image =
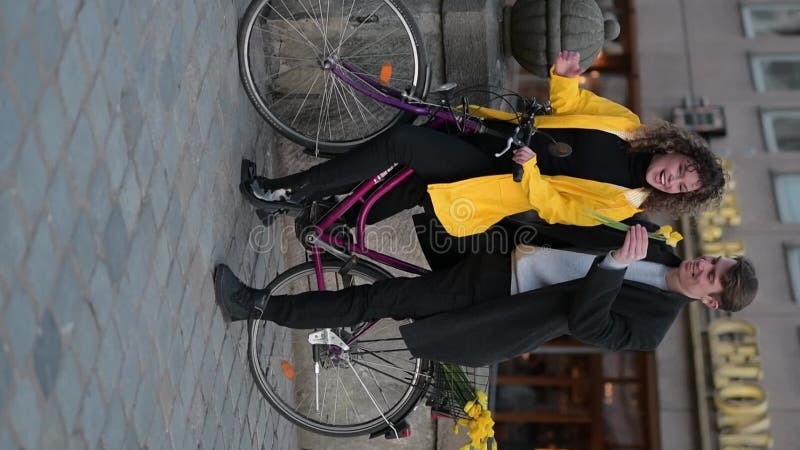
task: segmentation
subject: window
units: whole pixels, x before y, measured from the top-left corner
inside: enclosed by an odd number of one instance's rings
[[[765,138],[767,150],[775,152],[800,152],[800,109],[785,109],[783,110],[765,110],[761,112],[762,126]]]
[[[769,55],[755,55],[751,57],[751,65],[755,86],[758,91],[787,90],[796,90],[800,89],[800,54],[773,54]]]
[[[775,174],[773,178],[775,192],[780,220],[786,222],[800,223],[800,174]]]
[[[800,303],[800,246],[792,246],[786,248],[787,263],[790,281],[791,284],[795,302]]]
[[[496,381],[495,412],[495,436],[500,448],[508,450],[552,449],[613,449],[642,450],[653,447],[652,443],[660,438],[650,426],[649,414],[657,414],[654,399],[647,394],[648,388],[655,385],[655,380],[649,375],[655,371],[653,357],[642,352],[574,352],[585,348],[565,346],[560,349],[573,349],[568,353],[531,353],[499,364]],[[558,346],[546,346],[554,351]]]
[[[747,37],[752,38],[764,35],[797,36],[800,35],[800,5],[787,3],[781,4],[758,4],[743,5],[741,10],[745,33]]]

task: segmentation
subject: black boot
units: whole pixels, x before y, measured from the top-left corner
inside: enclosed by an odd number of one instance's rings
[[[300,173],[277,179],[271,179],[256,175],[256,165],[251,161],[243,159],[241,169],[240,190],[250,203],[257,208],[275,209],[283,206],[292,207],[305,202],[310,186],[306,181],[304,173]]]
[[[256,306],[264,299],[264,292],[259,290],[253,289],[243,284],[235,275],[227,265],[221,264],[215,267],[213,278],[214,282],[216,301],[221,308],[226,321],[236,321],[248,319],[255,310],[256,312]]]

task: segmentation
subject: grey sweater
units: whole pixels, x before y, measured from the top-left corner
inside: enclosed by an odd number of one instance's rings
[[[525,292],[560,283],[584,277],[587,273],[596,255],[564,250],[524,245],[520,245],[515,250],[512,256],[512,264],[510,294]],[[644,261],[638,261],[629,265],[618,263],[609,252],[600,264],[604,268],[620,270],[627,268],[624,278],[627,280],[641,282],[663,290],[667,290],[666,275],[669,268],[661,264]]]

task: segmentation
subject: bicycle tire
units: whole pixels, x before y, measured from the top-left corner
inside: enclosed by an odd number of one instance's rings
[[[255,0],[250,4],[239,25],[238,40],[238,53],[240,76],[248,96],[261,116],[285,137],[307,148],[337,154],[373,138],[390,127],[405,115],[402,111],[385,105],[359,93],[339,80],[323,66],[323,60],[332,55],[343,61],[349,60],[365,73],[378,77],[386,58],[391,58],[393,74],[388,86],[421,98],[426,88],[427,71],[425,50],[416,24],[405,6],[397,0],[354,0],[349,4],[342,0],[339,18],[330,14],[332,4],[340,4],[335,0],[306,3],[294,0],[283,0],[278,4],[272,0]],[[376,36],[380,36],[379,42],[390,51],[386,54],[374,55],[359,53],[374,45]],[[335,50],[327,37],[341,36]],[[337,120],[329,120],[335,102],[338,115]],[[343,105],[348,114],[342,114]]]
[[[323,386],[323,377],[333,374],[346,393],[342,399],[344,419],[337,417],[339,395],[332,401],[324,402],[330,393],[326,381],[322,394],[322,409],[316,414],[312,397],[307,390],[313,387],[313,370],[299,366],[305,360],[310,365],[311,346],[305,339],[311,330],[292,330],[263,320],[250,320],[248,324],[248,358],[252,374],[259,390],[274,409],[291,422],[307,430],[329,436],[344,437],[368,434],[385,429],[387,423],[375,410],[375,405],[368,400],[369,396],[349,387],[353,386],[362,389],[356,376],[349,374],[356,369],[322,365],[319,385]],[[385,367],[392,362],[402,362],[407,352],[395,356],[394,348],[381,350],[364,345],[379,345],[381,341],[365,341],[369,332],[353,343],[349,358],[355,360],[356,356],[352,349],[362,349],[358,356],[364,360],[353,366],[363,370],[363,375],[371,374],[372,378],[366,380],[376,385],[384,379],[393,384],[378,388],[383,398],[384,416],[393,424],[411,412],[426,391],[433,367],[429,361],[410,357],[408,365],[411,369],[402,368],[394,369]],[[289,269],[277,277],[265,288],[272,294],[284,291],[297,281],[300,289],[307,290],[316,284],[313,263],[307,262]],[[364,281],[371,282],[391,277],[385,270],[366,262],[360,262],[348,270],[348,274],[358,276]],[[373,362],[365,363],[371,349],[377,352],[383,351],[384,363],[379,370],[399,376],[405,373],[410,379],[403,384],[369,368]],[[346,398],[355,410],[354,399],[362,400],[370,417],[358,416],[348,421]],[[383,338],[381,331],[389,335],[393,332],[399,333],[396,327],[400,322],[384,319],[375,324],[384,328],[377,329],[374,337]],[[335,276],[345,263],[337,260],[325,260],[323,266],[327,282],[330,274]],[[402,389],[389,401],[386,396]],[[266,344],[267,336],[277,336]],[[308,406],[306,414],[300,411],[305,408],[306,401]],[[263,365],[262,358],[269,363]],[[286,369],[285,361],[291,369]]]

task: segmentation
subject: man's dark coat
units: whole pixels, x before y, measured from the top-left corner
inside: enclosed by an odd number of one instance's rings
[[[499,362],[533,350],[550,340],[563,335],[570,335],[584,343],[612,350],[652,350],[659,344],[683,306],[692,300],[680,294],[664,291],[648,285],[624,280],[625,270],[608,270],[598,266],[603,257],[597,257],[586,277],[503,298],[493,299],[465,308],[431,316],[401,327],[401,333],[414,356],[476,367]],[[624,234],[606,227],[581,227],[544,225],[539,227],[538,244],[558,241],[561,246],[571,245],[594,253],[620,248]],[[668,247],[651,242],[646,259],[673,267],[681,262]]]

